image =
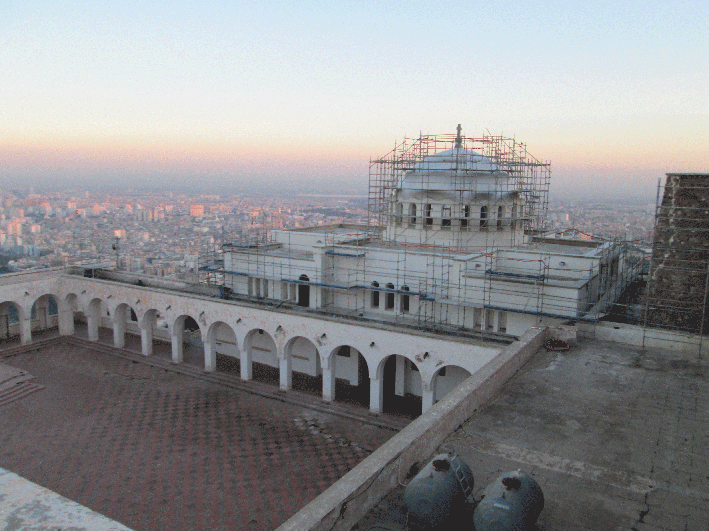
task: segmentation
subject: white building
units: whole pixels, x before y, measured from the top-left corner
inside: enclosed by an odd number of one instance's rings
[[[393,411],[424,412],[470,375],[477,372],[532,326],[597,319],[632,277],[620,245],[593,239],[574,239],[543,233],[550,166],[530,157],[521,143],[500,137],[465,138],[459,134],[407,140],[370,167],[369,226],[343,225],[272,231],[267,239],[223,246],[222,261],[202,266],[203,275],[219,285],[193,284],[97,268],[46,270],[0,277],[0,338],[19,336],[23,344],[30,343],[35,332],[56,325],[60,335],[73,335],[78,322],[90,341],[100,341],[102,328],[110,328],[114,347],[125,348],[127,335],[140,335],[140,349],[145,356],[165,355],[164,343],[171,345],[167,354],[174,363],[185,363],[184,346],[198,350],[205,371],[219,370],[220,361],[238,365],[238,377],[248,381],[270,371],[282,391],[306,384],[326,401],[358,402],[374,413]]]
[[[230,297],[269,300],[280,307],[305,307],[314,312],[344,316],[366,322],[384,322],[419,330],[443,332],[484,340],[513,340],[533,326],[594,318],[614,300],[633,275],[625,266],[621,246],[600,240],[581,240],[543,233],[550,166],[529,156],[524,145],[501,137],[464,138],[458,125],[457,135],[426,137],[404,142],[388,155],[373,162],[370,177],[370,213],[373,223],[368,226],[341,225],[272,231],[269,242],[224,245],[223,282]],[[410,382],[414,364],[397,364],[396,382]],[[465,371],[450,371],[443,380],[448,390],[465,377]],[[355,381],[356,364],[348,372],[343,364],[337,376]],[[420,385],[402,386],[397,392],[421,395]],[[276,361],[263,356],[260,361],[275,366]],[[316,376],[317,366],[302,369]],[[376,341],[376,332],[365,330]]]

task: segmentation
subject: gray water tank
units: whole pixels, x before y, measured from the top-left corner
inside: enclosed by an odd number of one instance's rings
[[[404,501],[407,511],[407,530],[412,531],[422,531],[449,530],[465,514],[467,500],[472,494],[474,480],[472,471],[464,461],[454,454],[440,454],[433,458],[411,481],[406,488],[404,494]]]
[[[505,473],[499,477],[485,489],[484,496],[475,509],[473,519],[476,531],[526,531],[532,529],[544,506],[544,498],[541,488],[532,477],[518,471]]]

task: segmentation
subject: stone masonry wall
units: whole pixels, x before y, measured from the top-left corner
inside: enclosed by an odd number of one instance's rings
[[[668,173],[665,189],[656,220],[647,305],[647,325],[695,332],[706,331],[706,320],[702,323],[703,316],[709,314],[705,310],[707,282],[707,272],[709,264],[709,174]]]

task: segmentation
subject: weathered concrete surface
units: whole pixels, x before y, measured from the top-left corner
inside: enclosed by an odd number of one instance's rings
[[[19,531],[24,530],[45,531],[130,531],[130,529],[93,511],[0,467],[0,528],[4,531]]]
[[[332,531],[348,529],[353,525],[385,496],[399,485],[415,469],[419,469],[435,452],[435,448],[476,409],[486,403],[508,379],[518,371],[546,340],[549,332],[544,328],[534,328],[527,331],[519,341],[510,345],[441,401],[378,449],[341,479],[279,527],[279,531]]]
[[[656,350],[646,351],[609,342],[581,340],[565,355],[542,350],[506,385],[498,396],[470,418],[440,446],[439,451],[454,449],[471,467],[475,475],[475,495],[478,500],[484,488],[501,473],[518,469],[533,474],[545,493],[546,504],[538,523],[540,529],[548,531],[590,530],[641,531],[661,530],[706,531],[709,527],[709,456],[706,451],[709,435],[709,363],[686,354]],[[402,529],[405,516],[401,501],[401,486],[358,524],[357,529]]]

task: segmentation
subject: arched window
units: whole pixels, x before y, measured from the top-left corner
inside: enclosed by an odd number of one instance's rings
[[[482,206],[480,210],[480,229],[482,230],[486,230],[488,226],[488,210],[487,206]]]
[[[424,211],[425,223],[426,226],[432,226],[433,224],[432,211],[432,205],[427,203],[424,207]]]
[[[417,219],[417,208],[415,203],[411,203],[409,206],[409,222],[410,226],[415,226]]]
[[[451,225],[451,207],[447,205],[442,205],[441,229],[450,229]]]
[[[305,284],[301,283],[298,287],[298,306],[306,307],[310,307],[310,288],[309,284]],[[309,282],[308,276],[303,274],[299,279],[302,282]]]
[[[395,208],[396,213],[395,220],[396,225],[399,226],[402,224],[403,210],[403,204],[399,202],[397,202]]]
[[[466,204],[463,208],[463,216],[460,220],[460,225],[462,230],[467,230],[469,225],[470,211],[470,206]]]
[[[401,297],[401,312],[403,313],[407,313],[409,312],[410,304],[410,296],[407,294],[402,294]],[[405,285],[401,287],[401,291],[409,292],[410,290],[408,286]]]
[[[395,288],[392,283],[388,283],[386,286],[388,290],[393,290],[386,293],[386,302],[385,309],[390,310],[394,309],[395,303],[395,294],[393,291]]]
[[[371,307],[373,308],[377,308],[379,307],[379,303],[380,293],[378,289],[379,287],[379,283],[375,281],[371,284],[373,288],[371,295]]]
[[[497,230],[502,230],[503,228],[504,210],[504,206],[498,206],[497,215]]]

